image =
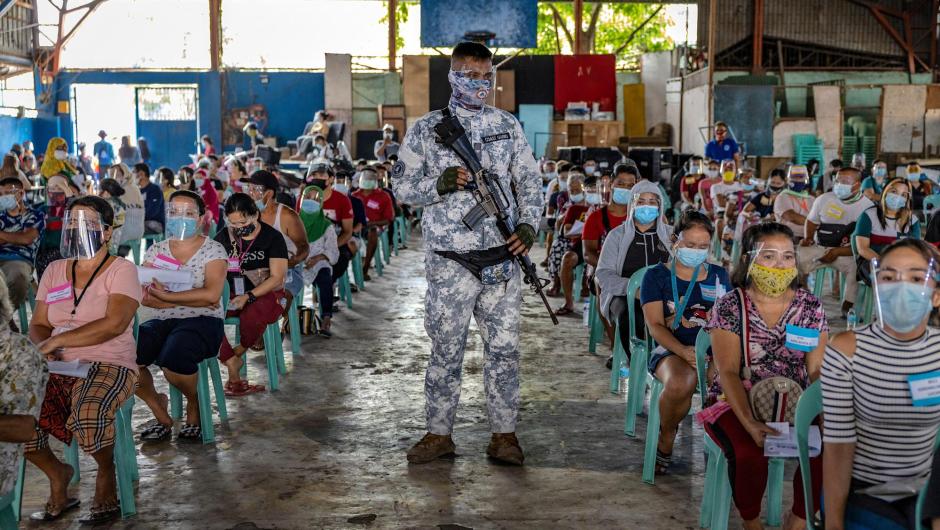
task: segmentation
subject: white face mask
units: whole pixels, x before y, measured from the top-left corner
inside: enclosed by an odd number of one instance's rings
[[[58,150],[54,152],[54,156],[57,160],[62,161],[66,160],[68,156],[66,152]]]

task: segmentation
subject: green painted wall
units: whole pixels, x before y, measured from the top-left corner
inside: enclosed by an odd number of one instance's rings
[[[394,72],[370,72],[368,73],[353,73],[352,87],[353,93],[353,126],[364,128],[379,128],[377,108],[379,104],[390,105],[402,104],[402,85],[400,75]]]

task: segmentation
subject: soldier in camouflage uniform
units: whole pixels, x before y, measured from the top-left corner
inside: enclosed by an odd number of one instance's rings
[[[497,175],[509,199],[517,229],[507,241],[501,236],[492,219],[486,219],[472,231],[461,220],[477,204],[473,194],[462,188],[472,180],[452,149],[437,143],[433,127],[442,120],[442,111],[434,111],[418,120],[409,130],[402,143],[392,175],[393,190],[402,203],[425,207],[422,219],[427,283],[425,327],[433,345],[425,382],[427,433],[407,454],[409,463],[425,463],[455,452],[451,434],[460,392],[462,364],[471,316],[475,318],[484,342],[484,382],[492,438],[486,454],[497,460],[521,466],[524,458],[515,433],[519,404],[519,332],[521,301],[521,271],[512,258],[531,249],[543,201],[538,167],[519,122],[509,113],[483,104],[495,77],[491,52],[482,44],[460,43],[454,48],[449,76],[452,90],[449,110],[458,117],[484,167]]]

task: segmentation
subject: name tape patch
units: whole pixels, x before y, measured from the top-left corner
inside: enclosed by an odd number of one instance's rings
[[[511,136],[507,131],[502,133],[496,134],[482,137],[482,140],[484,144],[502,140],[510,140]]]

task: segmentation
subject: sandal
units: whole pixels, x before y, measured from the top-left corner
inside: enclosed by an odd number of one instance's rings
[[[58,519],[64,514],[80,506],[80,500],[76,498],[68,498],[63,506],[57,506],[50,503],[46,503],[43,511],[32,513],[29,518],[33,521],[41,521],[50,522]]]
[[[266,389],[264,385],[250,385],[247,380],[242,380],[237,382],[232,382],[226,383],[225,390],[225,395],[228,397],[238,397],[253,393],[262,392]]]
[[[154,442],[166,440],[170,438],[172,430],[172,426],[163,425],[154,419],[144,425],[144,429],[140,432],[139,437],[142,441],[149,442]]]
[[[178,434],[177,439],[184,441],[202,441],[201,425],[188,424],[183,425]]]
[[[655,472],[656,475],[664,475],[668,473],[668,469],[671,464],[672,460],[672,453],[668,454],[664,453],[657,449],[656,454],[656,459],[655,463],[656,467]]]
[[[93,506],[88,513],[80,517],[78,523],[85,525],[95,525],[117,519],[121,517],[121,510],[118,501],[114,501],[109,503]]]
[[[569,315],[574,313],[574,309],[566,307],[563,306],[555,310],[554,312],[556,316],[564,316]]]

